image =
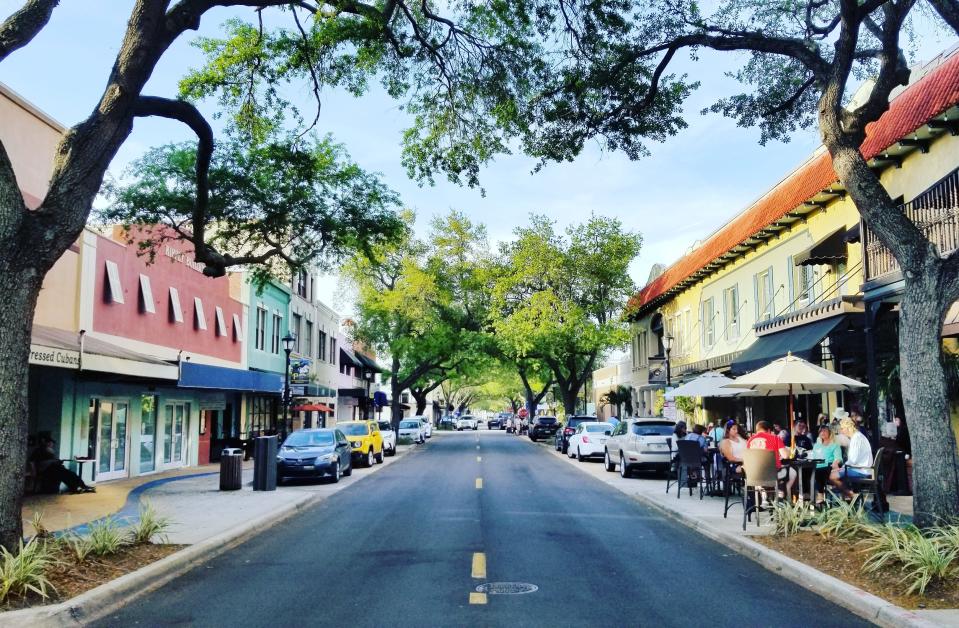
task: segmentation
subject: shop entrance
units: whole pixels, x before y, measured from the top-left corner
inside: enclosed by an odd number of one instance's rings
[[[102,481],[114,479],[128,476],[129,454],[128,437],[129,403],[124,401],[101,399],[91,399],[91,425],[95,430],[95,452],[97,475],[96,479]]]
[[[233,410],[233,405],[228,403],[223,410],[206,410],[210,432],[209,458],[211,462],[219,460],[222,449],[226,447],[241,447],[239,418]]]
[[[163,465],[168,467],[181,466],[185,464],[187,452],[185,437],[190,415],[191,404],[184,402],[170,402],[165,404],[162,428],[162,440],[163,444],[162,459]]]

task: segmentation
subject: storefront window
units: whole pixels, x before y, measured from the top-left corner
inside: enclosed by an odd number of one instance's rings
[[[154,470],[156,461],[156,449],[157,397],[153,395],[143,395],[141,399],[140,445],[139,450],[140,459],[139,464],[139,473],[146,473]]]

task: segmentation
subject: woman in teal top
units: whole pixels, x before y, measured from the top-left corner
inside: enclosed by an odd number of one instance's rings
[[[834,468],[838,469],[842,461],[842,453],[840,445],[835,439],[829,425],[822,425],[819,427],[818,438],[813,447],[812,458],[819,460],[815,471],[817,492],[823,492],[828,485],[831,472]]]

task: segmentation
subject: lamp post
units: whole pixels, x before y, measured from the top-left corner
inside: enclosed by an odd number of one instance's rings
[[[367,368],[364,372],[364,379],[366,383],[366,395],[364,401],[364,420],[370,420],[370,402],[371,388],[375,375],[372,370]]]
[[[285,352],[285,370],[284,385],[283,404],[284,408],[282,434],[283,440],[285,440],[289,428],[291,395],[290,380],[291,353],[296,339],[289,331],[282,339],[284,354]]]
[[[667,387],[671,387],[671,376],[670,355],[673,339],[671,335],[667,334],[663,339],[663,344],[665,355],[665,359]]]

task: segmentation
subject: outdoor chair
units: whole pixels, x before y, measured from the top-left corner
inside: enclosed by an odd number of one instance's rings
[[[886,503],[883,487],[882,458],[885,448],[879,448],[875,456],[873,465],[869,467],[846,465],[847,468],[871,472],[871,478],[855,478],[847,477],[845,481],[851,490],[861,495],[864,500],[867,495],[872,495],[872,512],[882,519],[888,507]]]
[[[723,488],[723,496],[725,501],[724,508],[724,518],[727,518],[728,512],[731,507],[738,504],[743,505],[741,500],[731,500],[734,490],[742,497],[744,483],[742,474],[736,473],[735,469],[736,465],[724,459],[720,463],[720,468],[721,480]]]
[[[673,440],[670,436],[665,439],[669,452],[669,466],[667,470],[667,479],[666,494],[668,494],[673,483],[678,482],[678,466],[677,461],[674,457]]]
[[[760,524],[759,515],[761,497],[763,493],[772,494],[773,504],[778,500],[778,479],[777,474],[775,452],[771,450],[759,449],[746,449],[743,456],[744,486],[742,502],[743,506],[743,528],[745,532],[748,518],[755,512],[757,528]],[[752,504],[747,503],[751,492]]]
[[[703,463],[702,450],[698,442],[683,440],[677,442],[678,459],[677,474],[677,499],[679,499],[685,481],[691,497],[693,489],[691,479],[694,471],[696,475],[695,481],[698,486],[700,499],[703,500],[705,481],[705,471]]]

